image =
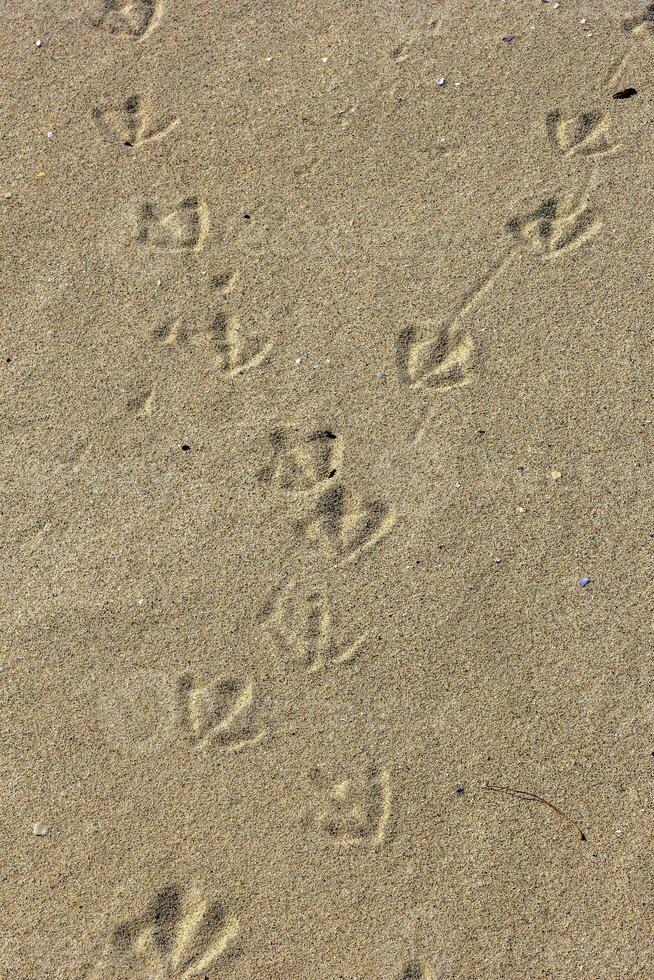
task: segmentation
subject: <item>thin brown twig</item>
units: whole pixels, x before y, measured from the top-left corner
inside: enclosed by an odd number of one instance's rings
[[[487,783],[485,788],[492,791],[506,793],[514,796],[520,799],[537,801],[543,803],[561,816],[575,828],[583,842],[587,842],[587,837],[579,825],[557,805],[546,799],[531,792],[499,786]]]

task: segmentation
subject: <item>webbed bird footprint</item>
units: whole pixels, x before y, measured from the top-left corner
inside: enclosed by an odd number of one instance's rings
[[[609,142],[605,135],[604,131],[608,124],[608,115],[600,110],[587,111],[565,118],[560,110],[553,110],[546,115],[546,129],[549,140],[563,156],[571,156],[575,154],[588,157],[608,155],[618,149],[617,145]]]
[[[369,550],[389,533],[395,522],[395,515],[391,507],[381,500],[359,500],[348,492],[341,483],[326,490],[316,498],[310,513],[296,524],[296,530],[300,538],[319,546],[325,555],[344,562],[352,560],[361,553]]]
[[[266,731],[252,723],[257,708],[253,684],[230,678],[217,678],[202,686],[195,683],[191,674],[184,674],[179,679],[177,689],[177,704],[180,723],[191,745],[206,743],[227,751],[235,751],[258,744],[265,737]]]
[[[425,339],[419,339],[417,329],[412,326],[406,328],[398,338],[397,355],[398,373],[402,383],[444,391],[470,384],[473,379],[473,364],[474,348],[470,335],[454,325],[434,329],[433,334]]]
[[[282,587],[275,590],[258,615],[258,621],[274,639],[279,648],[306,668],[309,673],[315,673],[327,667],[349,664],[355,660],[368,640],[368,632],[362,632],[355,641],[344,639],[335,627],[331,600],[322,590],[303,582],[296,575]]]
[[[596,217],[594,210],[585,199],[585,194],[564,193],[546,198],[532,210],[509,218],[506,227],[518,244],[526,245],[531,251],[545,259],[552,259],[562,254],[574,251],[597,233],[602,226],[602,220]]]
[[[113,931],[104,965],[107,972],[111,969],[112,960],[121,959],[138,960],[147,968],[149,977],[174,978],[181,980],[202,980],[210,970],[226,967],[240,952],[236,943],[240,930],[239,918],[220,900],[207,897],[198,889],[183,890],[172,883],[160,890],[143,913],[121,924]]]
[[[275,429],[268,438],[272,448],[272,460],[257,474],[260,481],[294,493],[303,493],[312,491],[324,486],[337,475],[340,469],[342,458],[340,443],[333,431],[327,428],[317,428],[305,433],[288,428]]]
[[[384,843],[389,834],[392,820],[392,796],[390,775],[387,770],[371,764],[364,771],[336,781],[318,768],[310,774],[310,780],[320,792],[321,797],[307,818],[310,825],[336,842],[347,844],[368,844],[376,847]]]
[[[111,33],[124,34],[141,40],[157,25],[161,12],[161,0],[100,0],[100,12],[91,18],[94,25]]]
[[[92,116],[102,134],[109,140],[121,143],[126,146],[136,147],[144,143],[162,138],[179,124],[179,118],[167,117],[156,123],[150,123],[150,114],[146,109],[143,101],[139,95],[132,95],[119,105],[93,109]]]
[[[163,211],[155,200],[144,199],[138,208],[134,240],[137,244],[168,251],[195,251],[200,247],[207,231],[205,209],[196,196],[190,195],[182,200],[171,210]]]

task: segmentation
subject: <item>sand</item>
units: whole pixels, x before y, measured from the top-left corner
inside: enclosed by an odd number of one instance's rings
[[[8,0],[2,7],[2,487],[2,843],[0,975],[7,978],[371,980],[654,977],[651,846],[654,697],[652,686],[652,210],[654,24],[639,3],[439,0],[259,3],[199,0]]]

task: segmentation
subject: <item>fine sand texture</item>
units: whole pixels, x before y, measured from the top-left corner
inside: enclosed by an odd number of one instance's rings
[[[654,759],[653,605],[654,5],[618,0],[5,0],[0,4],[2,545],[0,978],[27,980],[503,980],[507,978],[642,980],[654,977],[652,818]]]

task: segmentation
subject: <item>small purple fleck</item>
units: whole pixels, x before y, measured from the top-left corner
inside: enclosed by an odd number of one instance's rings
[[[511,34],[507,34],[502,37],[503,42],[509,42],[513,41],[514,37],[515,36]]]
[[[582,577],[579,581],[579,586],[583,588],[590,584],[591,580],[589,577]]]

